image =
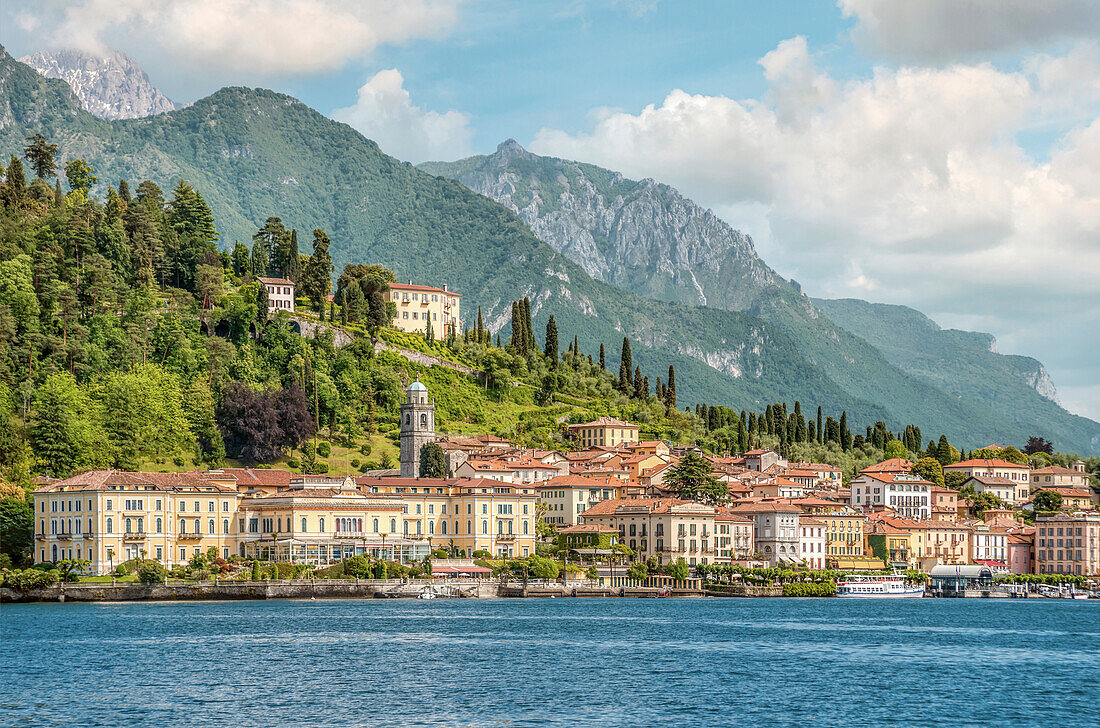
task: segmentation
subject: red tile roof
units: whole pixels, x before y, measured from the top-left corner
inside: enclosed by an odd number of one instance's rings
[[[972,459],[944,466],[944,469],[953,468],[976,468],[980,467],[995,468],[1004,468],[1029,469],[1029,466],[1014,463],[999,459]]]
[[[461,297],[462,294],[436,287],[413,284],[409,284],[395,283],[391,282],[388,285],[391,290],[412,291],[421,291],[448,294],[450,296]]]

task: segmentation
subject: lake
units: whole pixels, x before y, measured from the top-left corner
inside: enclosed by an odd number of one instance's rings
[[[0,698],[0,726],[655,726],[774,725],[778,726],[1019,725],[1096,726],[1100,704],[1100,601],[940,599],[906,600],[766,599],[441,599],[433,600],[353,600],[2,605],[3,694]]]

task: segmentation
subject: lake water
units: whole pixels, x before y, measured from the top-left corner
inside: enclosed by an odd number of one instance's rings
[[[619,599],[444,600],[440,599],[4,605],[0,607],[3,665],[0,726],[716,726],[1048,725],[1069,728],[1098,725],[1100,705],[1100,602],[1039,600]]]

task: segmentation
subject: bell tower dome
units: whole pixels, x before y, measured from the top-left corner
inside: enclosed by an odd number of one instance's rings
[[[401,477],[417,478],[419,474],[420,449],[426,444],[435,441],[435,402],[429,399],[427,388],[417,379],[406,388],[406,401],[400,407],[400,467]]]

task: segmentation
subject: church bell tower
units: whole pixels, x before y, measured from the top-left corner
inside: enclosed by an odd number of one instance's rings
[[[406,388],[406,402],[400,406],[401,421],[400,428],[400,473],[402,477],[416,478],[419,474],[420,450],[425,444],[436,441],[434,425],[435,406],[433,401],[429,400],[426,387],[417,379]]]

